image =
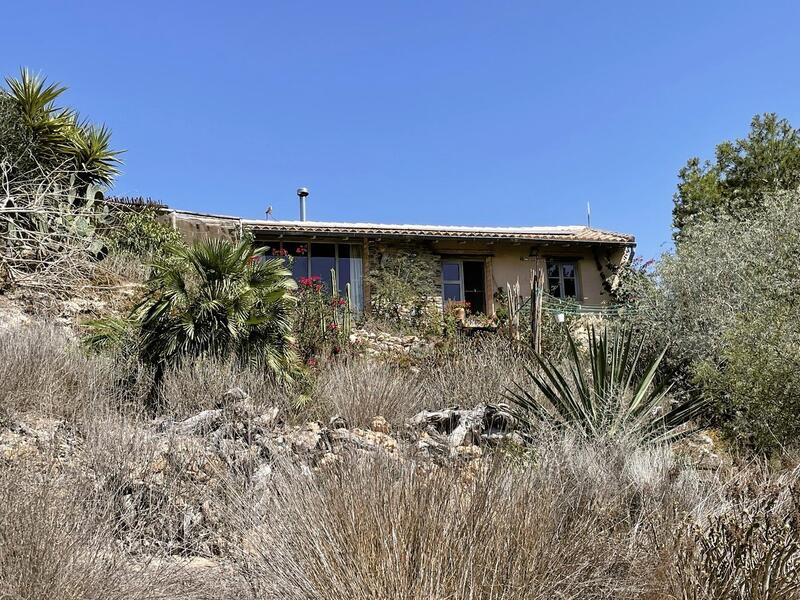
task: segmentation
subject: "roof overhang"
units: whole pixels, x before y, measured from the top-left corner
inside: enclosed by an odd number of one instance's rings
[[[263,235],[298,236],[310,235],[334,237],[343,236],[365,238],[413,238],[429,240],[455,240],[498,241],[541,243],[571,243],[606,244],[628,246],[635,245],[635,236],[583,226],[537,227],[483,227],[416,225],[404,225],[299,221],[269,221],[244,219],[241,224],[255,233]]]

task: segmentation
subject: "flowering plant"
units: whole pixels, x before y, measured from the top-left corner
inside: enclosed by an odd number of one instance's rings
[[[296,336],[299,350],[306,363],[325,353],[338,353],[345,344],[349,342],[350,325],[352,318],[349,305],[346,298],[339,296],[335,272],[332,272],[330,285],[326,286],[319,275],[298,277],[298,310]]]

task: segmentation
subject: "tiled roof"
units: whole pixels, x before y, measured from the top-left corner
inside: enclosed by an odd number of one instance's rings
[[[465,239],[497,241],[501,240],[543,242],[572,242],[629,245],[635,244],[635,236],[584,226],[526,227],[491,227],[390,224],[325,222],[305,221],[272,221],[243,219],[242,224],[253,231],[261,233],[338,236],[343,235],[359,237],[395,237],[437,239]]]

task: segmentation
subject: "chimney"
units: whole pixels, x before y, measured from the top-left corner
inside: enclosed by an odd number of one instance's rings
[[[306,221],[306,198],[308,197],[309,193],[308,189],[304,187],[299,187],[296,192],[299,199],[300,213],[300,221]]]

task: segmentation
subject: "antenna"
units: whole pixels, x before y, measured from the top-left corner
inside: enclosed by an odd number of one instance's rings
[[[590,204],[591,203],[587,202],[587,223],[588,227],[591,227],[591,209]]]

